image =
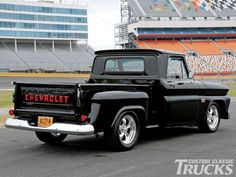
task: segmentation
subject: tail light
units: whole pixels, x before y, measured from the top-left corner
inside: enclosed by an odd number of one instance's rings
[[[14,110],[10,109],[9,111],[9,115],[12,116],[14,115]]]
[[[85,115],[81,115],[80,119],[82,121],[80,122],[85,122],[87,118],[87,116]]]

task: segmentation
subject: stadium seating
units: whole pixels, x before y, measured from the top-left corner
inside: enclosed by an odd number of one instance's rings
[[[199,54],[202,55],[221,55],[222,53],[220,46],[219,46],[213,41],[189,41],[168,40],[140,40],[135,42],[138,44],[138,47],[143,48],[149,48],[160,49],[177,51],[183,53],[187,53],[187,51],[194,51]]]
[[[69,47],[66,51],[64,46],[56,46],[55,53],[54,53],[56,57],[62,61],[67,66],[72,70],[75,71],[81,70],[84,71],[90,71],[91,69],[92,64],[94,56],[94,54],[89,52],[93,51],[92,50],[91,48],[87,48],[86,46],[82,45],[73,45],[71,53],[69,50]],[[91,51],[89,51],[90,49]]]
[[[133,43],[137,48],[148,48],[170,50],[186,54],[186,62],[191,70],[200,75],[219,74],[236,74],[236,28],[235,26],[236,4],[234,0],[207,0],[203,1],[197,0],[174,0],[170,1],[166,0],[129,0],[128,2],[134,18],[130,17],[131,24],[127,26],[131,37],[131,40],[136,39]]]
[[[145,48],[160,49],[176,51],[183,53],[187,53],[186,52],[188,49],[183,45],[182,45],[180,41],[174,40],[156,40],[158,41],[150,40],[136,40],[135,42],[138,48]]]
[[[153,17],[158,16],[167,16],[165,15],[174,16],[178,16],[174,8],[170,3],[165,0],[154,0],[156,1],[150,0],[129,0],[129,3],[131,6],[133,12],[134,10],[135,14],[142,16],[144,12],[147,16]],[[142,9],[139,8],[141,7]]]
[[[27,43],[18,43],[17,47],[18,49],[16,53],[14,50],[14,44],[12,43],[8,43],[9,48],[14,52],[16,56],[22,60],[29,69],[34,70],[41,69],[47,71],[66,71],[66,67],[60,64],[54,56],[50,54],[50,52],[45,49],[39,44],[37,44],[37,49],[35,52],[33,44]]]
[[[17,43],[17,51],[15,51],[15,46],[13,42],[7,42],[0,44],[0,50],[1,54],[0,57],[0,70],[18,71],[19,70],[42,70],[48,72],[55,71],[60,72],[83,71],[90,71],[94,56],[94,50],[90,47],[86,45],[80,45],[74,44],[71,51],[68,44],[55,44],[55,51],[52,50],[52,44],[42,43],[37,43],[36,52],[34,49],[34,45],[31,43]]]
[[[214,55],[210,56],[203,56],[199,57],[189,56],[186,57],[186,60],[188,64],[189,69],[197,74],[205,74],[203,75],[212,74],[227,74],[236,73],[236,57],[228,55]]]
[[[204,1],[199,1],[191,0],[193,1],[179,0],[173,0],[173,1],[175,5],[183,15],[188,17],[195,16],[213,16],[209,9]]]
[[[225,49],[227,49],[231,50],[236,53],[236,40],[221,40],[217,41],[218,44]]]
[[[187,52],[186,51],[186,50],[182,44],[178,41],[174,40],[161,40],[155,41],[150,40],[146,41],[146,44],[151,48],[159,49],[170,50],[177,51],[183,53]]]
[[[137,45],[138,48],[150,48],[146,43],[146,41],[141,40],[137,40],[133,42]]]
[[[177,51],[183,53],[187,54],[186,56],[186,60],[189,68],[192,72],[193,70],[196,75],[201,74],[225,74],[236,73],[236,58],[235,56],[227,55],[223,55],[223,54],[220,47],[216,42],[212,41],[188,41],[166,40],[136,40],[135,43],[139,48],[146,48],[161,49]],[[201,55],[195,56],[189,56],[187,53],[187,50],[192,50],[196,51],[196,52]],[[227,43],[228,48],[231,47],[229,46],[234,47],[234,42],[230,41],[232,42]]]
[[[213,41],[201,40],[203,41],[198,41],[194,40],[196,41],[182,41],[182,42],[184,45],[185,46],[190,50],[195,51],[199,54],[202,55],[221,55],[222,53],[222,52],[219,46],[217,46],[217,44]]]
[[[235,16],[235,9],[236,5],[234,0],[204,0],[206,1],[200,0],[174,0],[170,1],[166,0],[128,0],[129,4],[132,11],[136,16],[141,17],[139,16],[158,17],[176,17],[180,16],[187,17],[214,17],[214,15],[216,15],[220,17],[229,16]]]
[[[5,43],[1,43],[0,46],[0,54],[1,52],[0,59],[0,69],[3,70],[11,70],[9,71],[13,70],[17,71],[22,70],[26,70],[27,68],[23,61],[22,61],[16,56],[14,52],[11,51]]]

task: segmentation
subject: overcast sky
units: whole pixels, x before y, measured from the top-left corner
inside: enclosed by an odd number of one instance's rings
[[[114,24],[120,22],[120,5],[119,0],[85,0],[88,6],[88,23],[89,45],[91,45],[95,50],[106,49],[114,48]]]

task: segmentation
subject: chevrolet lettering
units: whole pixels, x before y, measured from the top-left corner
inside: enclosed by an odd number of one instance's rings
[[[24,101],[29,102],[42,102],[43,104],[43,102],[47,103],[45,102],[54,103],[63,103],[67,104],[69,100],[68,101],[69,97],[70,96],[64,96],[54,95],[38,94],[34,94],[28,93],[30,94],[25,94],[24,97]]]
[[[133,50],[109,50],[95,52],[96,56],[93,63],[92,72],[89,79],[84,83],[72,83],[68,84],[64,83],[57,84],[35,83],[14,83],[15,88],[14,99],[14,109],[8,112],[15,117],[7,119],[5,123],[6,127],[30,131],[34,131],[38,139],[45,143],[52,144],[59,144],[65,139],[67,135],[85,135],[96,134],[102,132],[109,145],[119,150],[124,151],[132,149],[145,129],[154,127],[191,126],[197,126],[200,131],[211,133],[216,132],[220,125],[221,119],[229,119],[230,115],[229,111],[230,99],[227,95],[228,89],[225,85],[195,80],[192,73],[187,67],[184,55],[178,53],[159,50],[143,49],[137,49]],[[198,136],[204,136],[203,133]]]

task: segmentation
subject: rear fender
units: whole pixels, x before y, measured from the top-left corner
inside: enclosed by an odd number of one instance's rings
[[[135,91],[137,92],[131,91],[106,91],[104,92],[100,92],[95,94],[92,99],[91,102],[91,110],[89,115],[90,121],[89,123],[94,124],[98,131],[106,129],[110,129],[114,124],[118,118],[121,113],[125,111],[132,111],[137,115],[140,120],[141,121],[145,122],[147,118],[148,106],[148,96],[145,92]]]

